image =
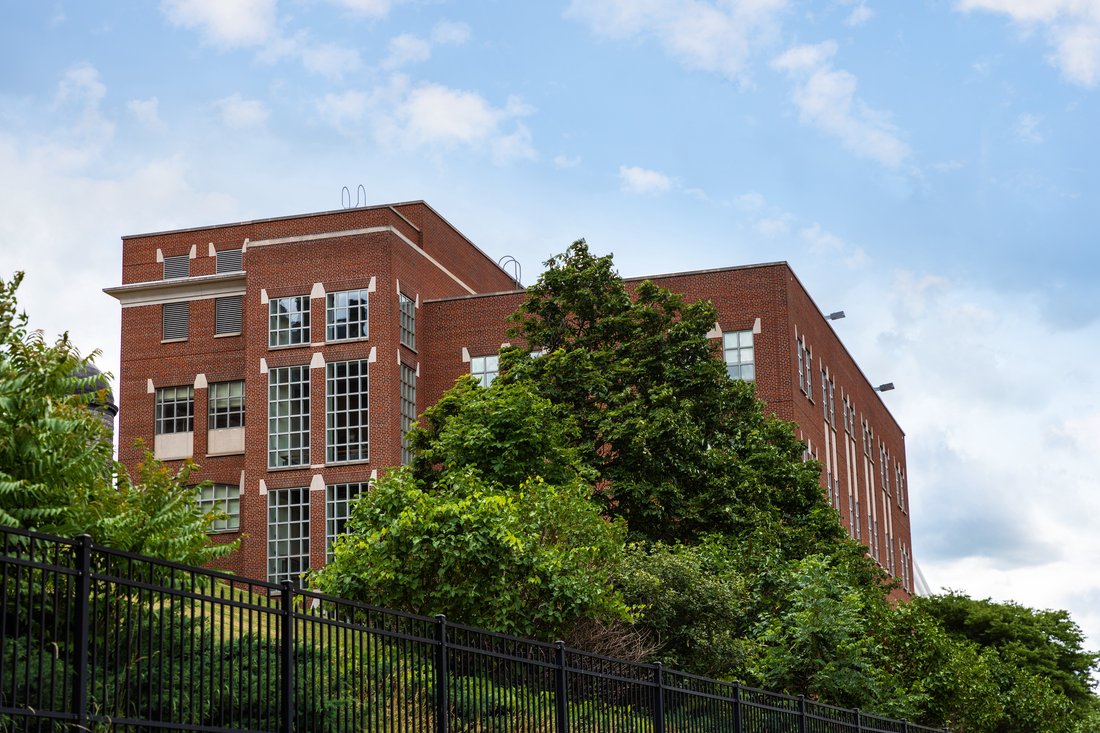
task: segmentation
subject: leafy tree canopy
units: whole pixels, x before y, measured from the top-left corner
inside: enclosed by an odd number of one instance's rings
[[[419,452],[414,466],[384,475],[353,507],[346,534],[335,543],[333,560],[312,579],[316,587],[339,596],[424,614],[443,613],[455,621],[509,633],[550,639],[567,637],[574,625],[587,619],[608,622],[629,620],[630,610],[612,584],[613,570],[620,565],[626,531],[621,521],[607,521],[590,497],[592,487],[567,440],[572,428],[546,400],[532,393],[525,385],[496,383],[485,390],[465,379],[424,415],[424,425],[411,436]]]
[[[551,261],[513,318],[512,335],[545,353],[532,359],[527,349],[505,350],[500,380],[527,383],[576,421],[578,454],[596,473],[607,513],[624,518],[634,537],[665,541],[693,541],[704,533],[744,534],[763,524],[780,528],[793,556],[801,556],[818,542],[838,540],[843,533],[819,486],[820,465],[801,461],[802,447],[789,424],[767,415],[749,383],[729,379],[708,333],[716,320],[716,310],[708,301],[687,303],[682,296],[647,281],[629,289],[614,270],[611,256],[594,257],[582,239]]]
[[[1047,682],[1053,689],[1075,703],[1096,704],[1090,676],[1100,668],[1100,654],[1085,651],[1083,633],[1065,610],[1036,610],[1012,602],[1000,603],[990,599],[978,600],[957,592],[946,594],[922,598],[915,601],[923,610],[937,620],[952,638],[970,641],[985,649],[993,650],[1003,662]]]
[[[210,546],[207,531],[216,517],[200,513],[197,506],[196,487],[187,484],[196,467],[188,462],[173,475],[147,451],[135,481],[114,458],[109,432],[87,404],[107,401],[96,383],[102,377],[83,377],[97,353],[81,358],[66,333],[51,344],[38,332],[29,331],[27,315],[18,310],[16,291],[24,275],[18,273],[9,281],[0,280],[0,524],[69,536],[88,533],[97,543],[184,563],[202,564],[231,552],[237,545]]]

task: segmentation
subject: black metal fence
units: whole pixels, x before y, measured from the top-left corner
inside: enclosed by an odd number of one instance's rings
[[[470,731],[490,733],[843,733],[849,731],[901,733],[934,729],[643,664],[630,663],[551,644],[511,637],[434,619],[354,603],[295,588],[153,560],[93,545],[86,537],[70,540],[3,528],[0,532],[0,597],[4,603],[0,639],[0,731],[233,731],[427,733]]]

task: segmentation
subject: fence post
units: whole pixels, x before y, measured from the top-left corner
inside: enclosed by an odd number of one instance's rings
[[[282,681],[281,690],[281,724],[280,729],[282,733],[294,733],[294,666],[293,643],[294,628],[293,619],[293,605],[294,583],[289,580],[284,580],[281,584],[281,654]]]
[[[734,733],[742,733],[742,705],[741,686],[739,682],[735,680],[734,685]]]
[[[862,721],[860,709],[856,708],[855,710],[856,718],[856,727],[857,733],[863,731],[862,725]]]
[[[436,733],[449,733],[449,682],[447,636],[447,623],[445,615],[439,613],[436,617],[436,639],[437,643],[435,664],[436,708]]]
[[[655,665],[655,680],[656,684],[654,712],[654,733],[664,733],[665,729],[664,686],[663,673],[663,664],[658,661]]]
[[[798,695],[799,712],[798,729],[799,733],[806,733],[807,726],[806,725],[807,716],[806,707],[806,703],[804,695]]]
[[[559,639],[556,643],[556,658],[557,666],[555,672],[556,718],[556,733],[568,733],[568,716],[567,679],[565,643]]]
[[[82,534],[76,538],[76,606],[74,616],[74,660],[76,675],[76,681],[72,699],[73,713],[76,718],[75,725],[76,729],[88,729],[88,704],[90,680],[88,667],[89,649],[91,578],[91,561],[92,539],[88,534]]]

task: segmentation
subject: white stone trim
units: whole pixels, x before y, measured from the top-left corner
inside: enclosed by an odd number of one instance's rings
[[[462,349],[462,361],[465,363],[471,363],[471,356],[468,348],[464,346]]]
[[[206,375],[203,373],[201,373],[196,375],[194,383],[194,389],[206,389],[208,386]]]
[[[310,365],[310,369],[322,369],[325,367],[326,363],[323,353],[319,352],[314,352],[311,357]]]
[[[103,292],[119,300],[123,308],[218,298],[228,296],[245,294],[245,273],[237,272],[127,284],[104,289]]]
[[[310,299],[315,299],[324,298],[326,294],[326,291],[323,283],[315,282],[312,286],[310,294]]]
[[[311,492],[324,491],[326,487],[324,479],[322,475],[318,473],[312,476],[309,488]]]

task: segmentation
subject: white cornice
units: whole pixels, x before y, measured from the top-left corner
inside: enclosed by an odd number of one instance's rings
[[[124,308],[213,298],[245,294],[246,275],[244,271],[198,276],[184,278],[133,283],[104,289],[105,293],[117,299]]]

